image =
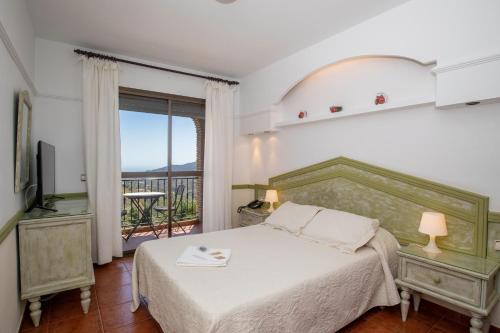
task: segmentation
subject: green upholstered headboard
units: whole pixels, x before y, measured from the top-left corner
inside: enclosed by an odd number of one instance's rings
[[[437,211],[446,214],[449,235],[445,237],[438,237],[438,244],[443,248],[472,255],[486,257],[488,202],[487,197],[368,164],[343,157],[339,157],[334,159],[290,172],[269,179],[269,187],[278,189],[280,202],[291,201],[302,204],[313,204],[379,219],[382,226],[394,234],[401,243],[415,243],[426,244],[429,237],[418,232],[418,228],[422,212],[427,211]],[[258,196],[262,195],[264,188],[256,188]]]

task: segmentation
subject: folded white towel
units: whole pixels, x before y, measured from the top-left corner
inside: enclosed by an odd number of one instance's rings
[[[231,249],[222,249],[208,248],[204,251],[200,251],[200,246],[188,246],[178,259],[177,258],[176,264],[179,266],[187,266],[210,267],[219,267],[226,266],[229,259],[231,255]]]

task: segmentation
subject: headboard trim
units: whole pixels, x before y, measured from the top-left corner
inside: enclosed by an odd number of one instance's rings
[[[488,209],[489,201],[488,197],[445,185],[357,161],[344,157],[338,157],[333,159],[279,175],[269,179],[269,186],[282,192],[288,191],[313,184],[340,178],[346,179],[354,183],[361,184],[367,187],[427,208],[433,210],[442,212],[451,217],[459,219],[465,223],[471,224],[474,242],[474,248],[469,250],[463,250],[451,247],[451,249],[456,251],[486,257]]]

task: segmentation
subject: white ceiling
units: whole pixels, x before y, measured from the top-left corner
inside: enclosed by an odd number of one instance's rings
[[[222,4],[214,0],[27,0],[34,23],[35,33],[39,37],[125,55],[209,72],[234,77],[241,77],[304,48],[407,1],[399,0],[239,0],[231,4]]]

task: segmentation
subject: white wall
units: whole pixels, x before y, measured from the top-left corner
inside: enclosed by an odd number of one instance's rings
[[[34,32],[29,11],[28,13],[26,2],[23,0],[0,0],[0,21],[5,30],[6,31],[13,46],[17,52],[19,59],[30,78],[33,79],[35,58]]]
[[[407,57],[425,63],[436,61],[438,65],[469,57],[499,53],[500,47],[500,23],[496,13],[500,12],[500,2],[495,0],[480,0],[476,1],[462,0],[413,0],[353,27],[343,32],[276,62],[267,67],[249,75],[241,80],[241,107],[243,113],[256,112],[267,109],[274,103],[279,103],[283,95],[297,83],[314,71],[333,63],[356,56],[371,55],[394,55]]]
[[[3,43],[0,43],[0,154],[0,162],[0,229],[23,205],[22,193],[14,194],[14,187],[15,127],[17,104],[17,95],[20,90],[29,90],[29,84],[22,73],[30,80],[29,75],[34,73],[34,36],[25,2],[18,0],[0,1],[0,33]],[[2,332],[10,333],[17,331],[22,314],[24,304],[19,301],[18,288],[18,279],[16,234],[15,229],[0,245],[0,323]],[[6,48],[6,44],[13,48],[9,50],[19,56],[14,60]],[[16,67],[16,62],[22,66],[21,68]],[[34,91],[30,91],[31,97]]]
[[[85,191],[85,184],[80,181],[80,175],[84,172],[83,149],[83,137],[81,121],[81,92],[82,71],[79,57],[72,52],[77,46],[36,38],[36,71],[35,80],[39,95],[36,99],[36,112],[34,118],[34,134],[35,140],[44,140],[56,145],[56,166],[57,170],[56,189],[58,193],[79,192]],[[200,98],[205,98],[205,80],[121,63],[119,78],[121,86]]]
[[[289,92],[278,108],[281,112],[283,120],[297,120],[297,115],[300,110],[306,110],[310,118],[330,115],[329,106],[334,105],[341,105],[345,108],[338,116],[343,116],[357,112],[369,110],[374,108],[374,100],[377,93],[384,92],[388,97],[388,105],[407,105],[422,101],[433,101],[435,97],[435,78],[431,71],[433,65],[427,66],[406,59],[386,57],[387,58],[362,58],[354,59],[329,66],[319,71],[305,79]]]

